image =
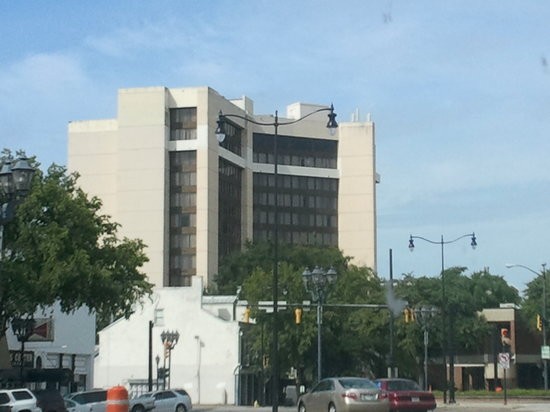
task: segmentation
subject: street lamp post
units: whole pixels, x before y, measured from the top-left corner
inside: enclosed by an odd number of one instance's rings
[[[19,342],[21,342],[19,379],[21,384],[25,383],[24,382],[23,375],[24,365],[24,361],[25,343],[30,337],[33,333],[34,328],[35,324],[35,320],[31,317],[27,318],[17,318],[12,320],[11,324],[14,335],[16,336]]]
[[[317,266],[311,272],[307,267],[304,271],[302,275],[305,288],[311,295],[312,299],[317,305],[317,381],[319,382],[322,378],[322,340],[321,336],[322,312],[328,290],[329,285],[336,281],[337,273],[332,267],[326,271]]]
[[[285,121],[280,121],[278,115],[278,111],[275,111],[274,122],[268,122],[256,121],[251,117],[234,114],[224,114],[220,110],[217,122],[217,127],[215,131],[216,137],[220,145],[225,139],[225,125],[228,119],[234,118],[243,120],[249,123],[262,126],[270,126],[274,127],[273,151],[274,159],[274,198],[273,253],[273,270],[272,289],[273,309],[272,330],[273,334],[271,358],[272,358],[272,393],[273,391],[272,411],[277,412],[279,403],[279,347],[278,340],[279,336],[278,313],[278,268],[279,258],[278,253],[279,236],[278,191],[279,187],[278,182],[278,150],[277,146],[278,140],[278,130],[279,126],[291,125],[299,122],[317,113],[329,110],[328,121],[326,126],[332,134],[338,126],[336,120],[336,116],[332,103],[331,106],[318,109],[298,119]]]
[[[440,245],[441,251],[441,268],[442,290],[442,312],[443,324],[447,329],[443,360],[444,360],[444,367],[446,371],[446,367],[447,357],[449,360],[449,403],[455,403],[455,389],[454,366],[454,356],[453,339],[452,339],[454,315],[448,311],[448,304],[446,296],[445,273],[444,245],[454,243],[461,239],[469,237],[471,240],[471,246],[474,250],[477,246],[477,243],[475,233],[471,233],[460,236],[450,241],[445,241],[442,234],[440,241],[435,241],[419,236],[410,235],[409,244],[409,249],[411,252],[415,249],[414,239],[419,239],[432,244],[436,244]],[[446,395],[447,387],[444,391],[444,403],[446,400]]]
[[[3,258],[3,242],[4,226],[15,218],[15,209],[20,202],[29,192],[33,175],[35,170],[28,162],[27,158],[23,156],[14,160],[6,158],[1,160],[0,167],[0,262]],[[27,319],[19,318],[13,319],[11,323],[13,332],[21,343],[20,364],[19,378],[21,383],[23,383],[24,353],[24,347],[25,343],[32,334],[35,323],[31,316]]]
[[[180,336],[178,331],[163,331],[161,334],[161,338],[164,348],[164,374],[163,389],[170,389],[171,375],[171,352],[174,348],[178,341]],[[166,360],[168,357],[168,368],[166,368]],[[168,384],[166,384],[167,376],[168,378]]]
[[[425,306],[415,309],[415,317],[418,321],[423,330],[424,340],[424,390],[428,390],[428,355],[429,333],[430,320],[434,315],[438,311],[434,308]]]
[[[543,282],[542,295],[542,324],[543,346],[546,347],[547,345],[547,337],[546,328],[548,320],[547,317],[547,304],[546,281],[546,263],[541,265],[542,269],[540,273],[524,265],[518,264],[506,264],[507,268],[519,267],[527,270],[533,273],[537,276],[541,276]],[[544,389],[548,391],[548,370],[547,359],[543,357],[543,371]]]

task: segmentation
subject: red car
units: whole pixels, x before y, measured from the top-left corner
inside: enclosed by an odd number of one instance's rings
[[[436,406],[435,398],[432,392],[422,390],[417,383],[409,379],[393,378],[388,378],[384,379],[378,379],[374,381],[382,391],[382,396],[388,398],[391,412],[422,412],[435,410]]]

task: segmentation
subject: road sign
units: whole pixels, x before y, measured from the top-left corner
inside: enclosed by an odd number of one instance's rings
[[[544,359],[550,359],[550,346],[541,346],[541,358]]]
[[[504,369],[509,369],[510,367],[510,354],[508,353],[499,353],[498,356],[498,360],[499,366],[500,366]]]

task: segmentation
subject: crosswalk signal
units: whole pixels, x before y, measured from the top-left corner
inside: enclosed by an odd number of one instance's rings
[[[542,331],[543,327],[543,320],[540,314],[537,314],[536,323],[536,327],[538,331]]]

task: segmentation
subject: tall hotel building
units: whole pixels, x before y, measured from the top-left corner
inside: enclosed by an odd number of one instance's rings
[[[193,276],[202,276],[205,286],[212,283],[221,259],[228,254],[241,249],[246,241],[270,240],[275,222],[274,185],[274,127],[257,125],[237,118],[228,118],[224,143],[218,143],[215,134],[219,110],[259,122],[273,123],[273,115],[255,115],[250,98],[228,100],[209,87],[168,89],[163,87],[118,90],[118,113],[115,119],[70,122],[69,126],[68,169],[80,173],[80,185],[88,194],[97,196],[103,201],[103,212],[121,225],[120,235],[143,240],[150,260],[144,268],[151,282],[158,286],[189,286]],[[328,111],[322,111],[295,123],[277,128],[279,241],[283,243],[338,246],[356,264],[376,268],[376,186],[374,128],[373,122],[340,122],[333,137],[326,128]],[[280,116],[280,123],[300,118],[324,106],[296,103],[287,107],[286,116]]]

